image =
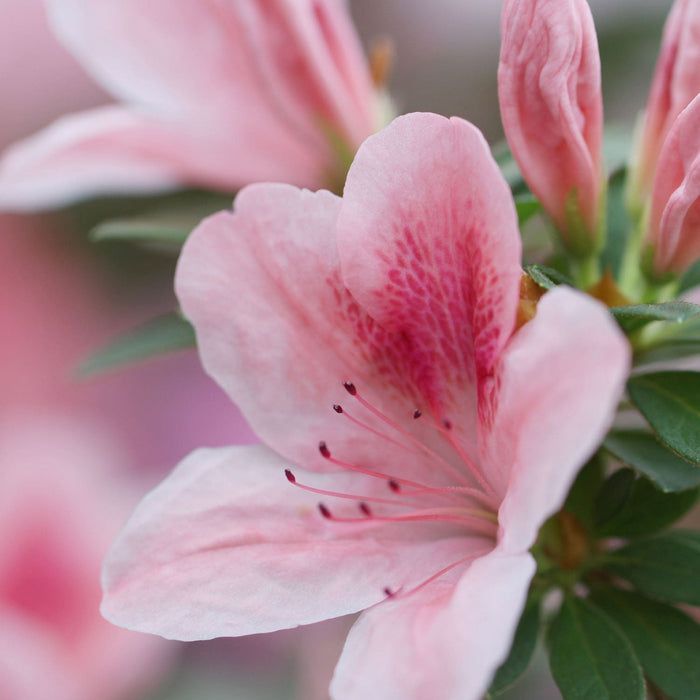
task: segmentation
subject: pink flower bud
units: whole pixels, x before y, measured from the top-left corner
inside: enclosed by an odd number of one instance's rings
[[[676,119],[700,91],[700,0],[676,0],[665,26],[662,45],[649,97],[641,139],[637,178],[638,195],[646,196],[651,189],[654,172],[665,139]]]
[[[554,221],[570,249],[585,254],[594,246],[598,226],[601,182],[602,102],[600,80],[600,61],[595,30],[590,10],[585,0],[505,0],[502,18],[502,44],[498,79],[501,114],[506,135],[514,156],[532,190]]]
[[[659,158],[653,185],[649,226],[646,239],[647,247],[645,263],[651,276],[658,278],[670,273],[680,274],[700,257],[700,96],[699,94],[677,118],[664,142]]]

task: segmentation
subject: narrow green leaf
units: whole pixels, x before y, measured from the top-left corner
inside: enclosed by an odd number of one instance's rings
[[[519,225],[522,226],[541,210],[541,204],[532,194],[526,194],[515,197],[515,203],[519,221]]]
[[[607,570],[628,581],[642,593],[662,601],[700,605],[700,534],[689,531],[672,531],[630,544],[609,554],[609,558],[605,565]]]
[[[630,228],[630,223],[625,202],[626,188],[626,173],[623,169],[613,175],[609,181],[607,193],[607,231],[604,248],[601,254],[601,268],[610,270],[614,278],[618,276]]]
[[[560,284],[565,284],[570,286],[574,286],[572,282],[565,276],[553,269],[542,265],[534,264],[525,267],[525,272],[541,287],[548,290]]]
[[[489,692],[489,696],[495,696],[503,692],[509,687],[527,670],[535,651],[540,630],[540,601],[530,601],[524,611],[515,634],[513,643],[509,656],[497,671]]]
[[[635,352],[634,361],[635,366],[654,363],[663,362],[679,359],[691,356],[700,355],[700,338],[694,339],[681,337],[666,339],[659,343],[642,349]]]
[[[117,339],[109,345],[96,353],[78,368],[78,373],[83,376],[94,375],[121,366],[145,360],[161,354],[193,347],[196,346],[194,328],[177,311],[154,318],[131,332]]]
[[[603,485],[596,499],[596,526],[593,534],[599,537],[613,537],[636,538],[651,534],[665,528],[678,520],[694,505],[698,497],[698,488],[676,493],[665,493],[656,488],[647,478],[636,476],[633,470],[624,468],[617,471],[610,476]]]
[[[690,617],[674,607],[651,600],[633,592],[611,589],[595,592],[594,602],[617,623],[629,640],[647,675],[656,685],[673,698],[700,698],[700,625]]]
[[[98,242],[118,240],[135,242],[166,243],[181,247],[189,235],[191,228],[153,219],[143,218],[131,218],[129,219],[114,219],[106,221],[93,228],[90,234],[91,240]]]
[[[650,479],[664,492],[682,491],[700,485],[700,468],[670,451],[650,433],[644,430],[619,430],[610,433],[604,443],[604,448],[626,464],[642,473]]]
[[[700,464],[700,373],[679,371],[652,373],[635,376],[628,380],[627,387],[630,398],[648,421],[658,438],[675,453],[696,464]]]
[[[638,330],[648,323],[655,321],[661,321],[681,323],[700,314],[700,306],[682,301],[674,301],[658,304],[644,304],[613,307],[608,309],[628,333]]]
[[[609,617],[586,601],[571,597],[566,597],[558,614],[552,624],[548,640],[550,664],[553,676],[565,700],[644,700],[645,692],[642,672],[629,641]]]

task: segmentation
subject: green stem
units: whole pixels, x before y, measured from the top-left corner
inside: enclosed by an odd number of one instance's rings
[[[589,288],[600,279],[600,265],[597,256],[595,254],[575,259],[573,262],[575,266],[574,273],[575,282],[579,288],[584,289]]]

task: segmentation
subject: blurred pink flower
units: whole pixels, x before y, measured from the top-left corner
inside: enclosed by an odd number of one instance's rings
[[[599,231],[600,203],[603,181],[601,162],[602,129],[603,124],[600,63],[596,34],[590,10],[585,0],[505,0],[502,16],[502,42],[498,76],[499,98],[504,130],[513,154],[528,184],[553,220],[570,248],[576,252],[586,253],[594,247]]]
[[[659,157],[654,179],[650,211],[649,226],[646,237],[647,250],[645,263],[649,266],[652,277],[661,277],[668,273],[681,274],[700,257],[700,93],[679,115],[665,140]]]
[[[665,140],[678,116],[700,92],[700,2],[696,0],[676,0],[666,22],[661,49],[647,105],[639,147],[638,161],[635,165],[635,185],[638,189],[634,196],[645,199],[651,191],[655,168]]]
[[[115,471],[122,459],[114,447],[85,416],[73,417],[35,410],[4,416],[0,430],[0,696],[5,700],[96,700],[120,700],[140,694],[150,688],[168,666],[176,648],[155,637],[127,633],[108,624],[98,613],[100,596],[99,575],[101,560],[134,498]]]
[[[626,342],[602,306],[576,291],[558,288],[541,299],[535,318],[516,331],[521,271],[517,218],[510,192],[479,131],[465,121],[421,114],[401,118],[363,144],[349,173],[343,201],[324,190],[315,194],[284,185],[255,185],[240,192],[233,213],[220,213],[202,223],[185,246],[176,279],[183,310],[196,326],[203,364],[236,401],[267,446],[195,451],[139,506],[108,556],[105,567],[103,613],[120,625],[182,639],[234,636],[291,627],[366,609],[349,635],[330,690],[336,698],[477,698],[483,694],[495,669],[507,654],[535,566],[529,551],[545,518],[559,508],[577,471],[603,437],[622,389],[630,357]]]
[[[44,132],[8,150],[0,168],[0,203],[4,208],[25,209],[55,206],[77,198],[103,193],[151,191],[186,185],[232,191],[254,180],[280,180],[308,186],[335,185],[344,173],[343,150],[354,151],[378,126],[378,98],[344,0],[230,0],[203,3],[196,0],[179,1],[176,13],[167,0],[94,0],[46,0],[57,34],[99,82],[126,104],[104,107],[61,119]]]
[[[78,381],[75,373],[79,364],[103,345],[138,322],[172,306],[171,291],[160,300],[150,287],[151,298],[138,297],[139,309],[113,294],[97,267],[91,267],[69,244],[59,223],[14,216],[0,217],[0,275],[11,294],[0,296],[0,325],[4,329],[0,352],[0,384],[4,396],[0,406],[0,419],[21,407],[84,412],[107,423],[128,455],[125,465],[138,472],[148,468],[160,471],[199,444],[219,445],[256,441],[238,411],[200,368],[195,352],[184,352],[88,380]],[[191,406],[200,409],[193,421]]]

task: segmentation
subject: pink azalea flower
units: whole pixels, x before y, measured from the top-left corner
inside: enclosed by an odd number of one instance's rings
[[[603,120],[599,52],[592,16],[585,0],[505,0],[502,15],[502,43],[498,77],[499,97],[503,126],[513,154],[528,184],[553,220],[570,248],[576,252],[588,253],[596,241],[599,228],[600,202],[603,185],[601,154]]]
[[[572,289],[557,288],[541,298],[535,318],[516,331],[521,273],[517,215],[508,189],[479,130],[463,120],[420,113],[403,117],[363,144],[350,170],[343,200],[323,190],[315,194],[286,185],[253,185],[239,193],[233,213],[221,212],[202,223],[187,243],[178,268],[177,289],[183,308],[196,327],[203,364],[238,404],[267,446],[194,451],[136,510],[105,562],[103,613],[117,624],[182,640],[271,631],[365,610],[350,633],[330,688],[335,698],[478,698],[508,651],[536,564],[528,552],[543,521],[560,507],[576,473],[601,440],[611,420],[630,363],[627,343],[601,304]]]
[[[109,471],[119,466],[121,457],[113,444],[85,419],[37,410],[4,416],[0,432],[0,696],[5,700],[113,700],[137,696],[150,689],[168,667],[175,648],[154,637],[139,636],[111,626],[99,616],[99,572],[102,558],[132,499],[123,481]]]
[[[681,274],[700,257],[700,93],[678,117],[664,142],[656,170],[652,193],[649,223],[646,240],[648,246],[646,262],[652,277],[661,277],[669,273]]]
[[[635,196],[645,198],[650,192],[657,162],[664,142],[678,116],[700,92],[700,2],[696,0],[676,0],[666,22],[661,49],[647,105],[639,149],[638,162],[635,166]]]
[[[46,0],[57,33],[95,78],[125,104],[108,106],[61,119],[45,131],[9,150],[0,167],[0,206],[19,209],[55,206],[77,198],[103,193],[150,191],[185,185],[232,191],[252,181],[276,179],[309,186],[330,185],[345,173],[339,150],[353,151],[378,127],[378,102],[369,71],[343,0],[242,0],[204,3],[197,0],[179,1],[176,12],[167,0],[95,0]]]

